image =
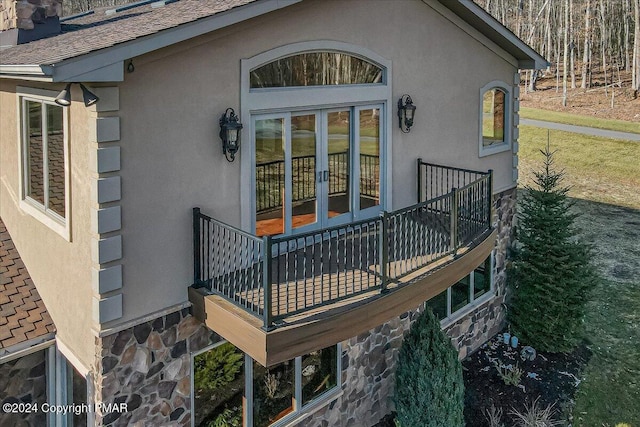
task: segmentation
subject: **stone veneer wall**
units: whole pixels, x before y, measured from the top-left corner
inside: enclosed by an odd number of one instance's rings
[[[454,345],[459,349],[459,358],[463,359],[473,352],[504,327],[506,314],[504,307],[506,288],[506,275],[507,251],[512,241],[516,207],[516,188],[494,195],[494,211],[493,224],[498,232],[494,257],[495,268],[493,274],[495,297],[482,304],[469,314],[446,327],[445,332],[452,338]]]
[[[40,350],[0,365],[0,403],[38,403],[39,407],[47,401],[46,358],[46,350]],[[6,414],[0,408],[0,427],[13,427],[46,426],[46,415],[43,411]]]
[[[40,22],[49,17],[62,15],[62,0],[0,0],[0,31],[16,28],[28,30],[34,29],[34,22]]]
[[[108,404],[115,403],[128,403],[127,412],[96,413],[96,426],[189,426],[191,421],[191,377],[191,352],[195,352],[219,340],[219,337],[204,326],[190,314],[189,309],[183,309],[102,338],[95,338],[98,349],[95,370],[98,374],[95,383],[95,402]]]
[[[342,395],[328,405],[302,421],[297,425],[307,427],[365,427],[374,425],[384,416],[394,410],[393,398],[395,366],[404,335],[410,328],[413,321],[424,308],[424,304],[416,310],[404,314],[362,335],[343,342],[342,363]],[[452,342],[459,350],[462,359],[475,350],[503,327],[505,316],[503,303],[506,287],[506,253],[511,241],[516,199],[516,189],[511,189],[494,196],[494,225],[498,231],[496,244],[494,278],[496,296],[445,328],[445,332],[452,338]]]

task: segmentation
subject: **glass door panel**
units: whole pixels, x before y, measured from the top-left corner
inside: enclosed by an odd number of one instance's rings
[[[380,108],[359,109],[359,169],[360,173],[359,186],[359,204],[360,210],[366,209],[380,205]]]
[[[295,229],[313,224],[318,222],[318,206],[316,182],[317,137],[316,113],[291,117],[292,194],[292,228]]]
[[[283,234],[285,230],[285,136],[285,118],[270,118],[266,119],[255,120],[254,130],[255,134],[255,160],[256,222],[256,232],[258,236]]]
[[[377,215],[381,208],[381,181],[382,105],[370,105],[337,109],[267,115],[254,117],[255,169],[255,196],[256,232],[258,236],[297,233],[340,224]]]
[[[326,143],[327,153],[327,165],[328,177],[323,177],[323,181],[326,181],[328,202],[328,218],[332,218],[344,214],[350,213],[351,211],[351,164],[350,154],[351,150],[351,110],[339,111],[328,112],[326,121],[327,131],[327,139]]]

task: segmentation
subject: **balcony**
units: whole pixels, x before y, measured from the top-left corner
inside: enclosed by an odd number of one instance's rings
[[[491,227],[492,174],[425,163],[418,159],[418,203],[396,211],[384,212],[378,217],[292,236],[256,236],[223,223],[194,209],[194,283],[189,292],[195,315],[209,327],[266,367],[336,343],[365,332],[421,304],[468,274],[488,256],[494,246],[495,234]]]

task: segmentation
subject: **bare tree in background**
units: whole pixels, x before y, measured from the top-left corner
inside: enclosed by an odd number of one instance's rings
[[[591,21],[591,0],[587,0],[586,5],[584,39],[583,56],[582,73],[582,77],[581,88],[585,88],[590,87],[590,78],[591,70],[590,66],[591,62],[591,33],[590,29]]]
[[[635,25],[634,36],[633,62],[632,71],[632,87],[634,91],[634,97],[638,97],[637,96],[640,89],[640,0],[634,0],[634,21]]]
[[[567,102],[567,81],[568,63],[569,41],[569,6],[570,0],[565,0],[564,5],[564,18],[563,35],[564,43],[563,66],[563,88],[562,103],[566,108]]]
[[[576,87],[575,69],[580,66],[581,78],[580,87],[584,89],[592,88],[593,75],[602,76],[604,89],[608,93],[612,85],[623,87],[629,81],[624,81],[621,76],[622,72],[631,72],[633,90],[637,92],[640,88],[640,33],[639,0],[473,0],[490,13],[544,56],[553,66],[556,77],[556,92],[563,86],[563,104],[566,103],[565,85],[569,84],[568,79],[571,75],[571,89]],[[528,80],[528,90],[535,90],[536,74],[532,74],[532,78]]]

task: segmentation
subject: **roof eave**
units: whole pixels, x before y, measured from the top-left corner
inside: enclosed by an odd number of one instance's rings
[[[53,81],[53,66],[26,64],[24,65],[0,65],[0,78],[7,78],[24,80]]]
[[[45,75],[50,77],[49,81],[58,82],[74,82],[78,81],[89,82],[114,82],[123,81],[124,77],[123,64],[125,60],[151,52],[198,36],[230,26],[264,14],[295,4],[303,0],[264,0],[250,3],[191,22],[187,23],[136,39],[78,56],[62,60],[52,65]],[[19,78],[30,76],[23,73],[15,73],[9,78]],[[25,67],[17,64],[17,66],[0,66],[0,67]],[[0,75],[5,73],[0,68]]]

